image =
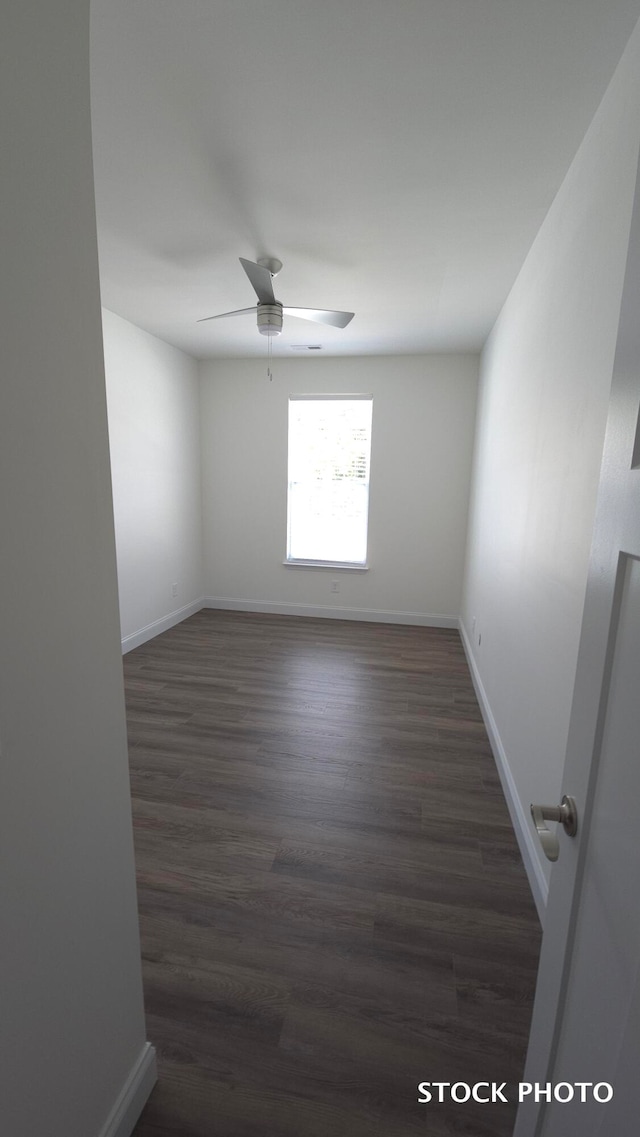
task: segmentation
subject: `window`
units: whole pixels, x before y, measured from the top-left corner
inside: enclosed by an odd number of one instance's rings
[[[292,396],[289,402],[287,562],[366,567],[372,404],[372,396]]]

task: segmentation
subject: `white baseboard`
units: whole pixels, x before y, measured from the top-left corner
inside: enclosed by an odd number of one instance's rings
[[[498,771],[507,804],[540,920],[544,928],[548,894],[548,884],[541,867],[529,820],[529,815],[520,798],[505,750],[473,654],[470,641],[462,620],[459,620],[459,628],[472,679]]]
[[[176,610],[135,632],[128,635],[122,639],[122,653],[125,654],[179,623],[190,616],[201,610],[205,602],[201,598],[187,605]]]
[[[156,1050],[150,1043],[146,1042],[123,1087],[98,1137],[130,1137],[135,1125],[157,1079]]]
[[[201,607],[216,609],[232,610],[319,618],[388,623],[458,629],[458,617],[434,615],[411,612],[325,606],[276,602],[267,602],[234,598],[206,597],[202,602]]]

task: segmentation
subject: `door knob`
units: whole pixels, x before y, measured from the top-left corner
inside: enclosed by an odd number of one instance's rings
[[[532,818],[544,852],[548,859],[553,862],[557,861],[559,853],[559,843],[557,837],[546,825],[545,821],[558,822],[562,824],[566,834],[571,837],[575,836],[577,829],[577,810],[575,800],[568,795],[564,795],[560,806],[549,806],[534,804],[530,806]]]

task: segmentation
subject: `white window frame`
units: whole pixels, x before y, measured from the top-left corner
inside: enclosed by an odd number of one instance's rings
[[[286,546],[284,565],[295,568],[336,569],[360,572],[368,571],[368,532],[370,497],[371,450],[373,429],[373,394],[363,393],[352,394],[340,393],[338,394],[293,394],[289,396],[288,404],[287,455],[287,513]],[[345,561],[318,559],[297,558],[289,556],[291,525],[291,506],[289,458],[290,434],[290,412],[292,403],[302,401],[318,402],[325,401],[335,402],[364,401],[371,403],[371,428],[369,436],[369,448],[367,458],[367,505],[365,521],[365,561]]]

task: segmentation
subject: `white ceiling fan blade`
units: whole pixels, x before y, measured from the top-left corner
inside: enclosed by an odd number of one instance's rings
[[[240,257],[239,259],[261,303],[275,303],[275,297],[272,282],[272,275],[268,268],[262,265],[252,262]]]
[[[257,310],[257,306],[247,308],[228,312],[196,320],[196,322],[205,322],[211,320],[222,318],[230,316],[234,316],[256,312]]]
[[[323,310],[284,306],[283,309],[284,314],[308,320],[315,322],[342,328],[346,327],[353,317],[355,313],[349,312]]]

